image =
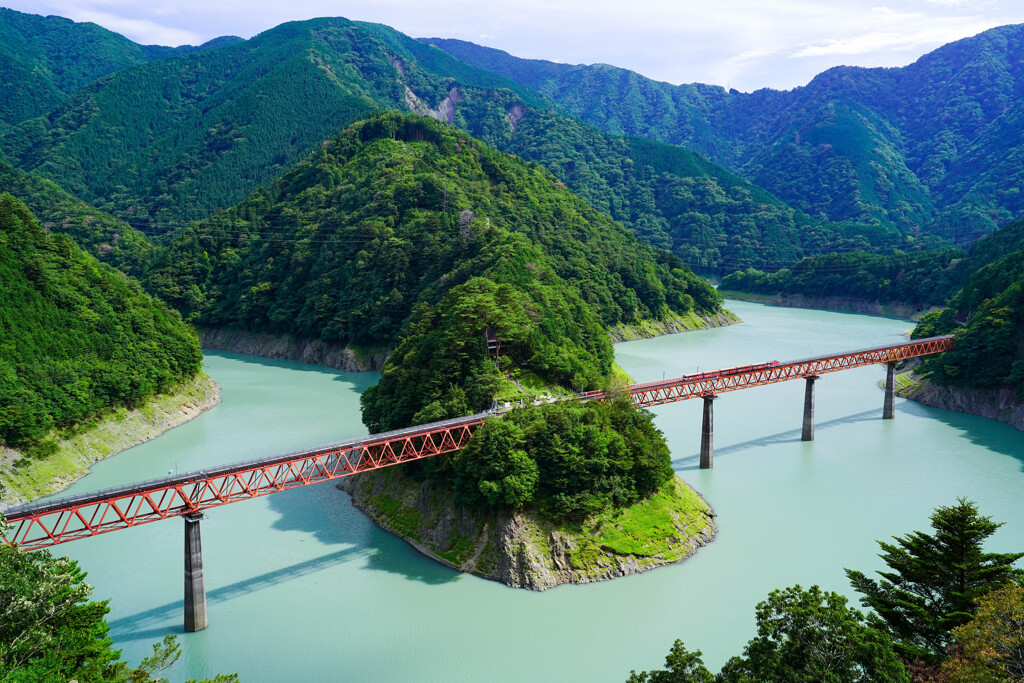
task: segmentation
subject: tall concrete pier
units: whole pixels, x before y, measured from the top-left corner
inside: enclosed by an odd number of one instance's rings
[[[889,362],[887,365],[885,388],[885,394],[883,410],[883,419],[894,419],[894,406],[895,362]]]
[[[196,632],[204,629],[208,626],[206,599],[203,574],[200,528],[200,520],[205,517],[200,513],[194,513],[183,516],[185,523],[185,543],[184,628],[186,632]]]
[[[713,468],[713,402],[717,397],[713,395],[706,395],[702,397],[704,401],[700,456],[700,468],[705,469]]]
[[[804,409],[801,441],[814,441],[814,382],[820,377],[816,376],[806,376]]]

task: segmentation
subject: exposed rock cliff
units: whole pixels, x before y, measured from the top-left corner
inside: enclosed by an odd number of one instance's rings
[[[927,380],[911,381],[907,386],[897,386],[895,391],[897,395],[917,401],[925,405],[998,419],[1024,432],[1024,397],[1017,396],[1011,387],[987,388],[979,388],[937,385]]]
[[[381,349],[361,350],[316,339],[305,339],[288,335],[277,335],[222,328],[207,328],[200,331],[201,348],[208,350],[221,350],[275,359],[296,360],[350,372],[380,371],[389,352]]]
[[[548,523],[527,512],[484,519],[465,508],[454,504],[446,493],[405,476],[399,468],[391,467],[347,478],[337,487],[351,494],[354,505],[384,528],[404,538],[423,553],[451,567],[510,585],[539,591],[565,583],[586,583],[622,576],[681,561],[712,540],[716,532],[711,509],[699,495],[677,477],[654,496],[631,507],[594,516],[578,528]]]

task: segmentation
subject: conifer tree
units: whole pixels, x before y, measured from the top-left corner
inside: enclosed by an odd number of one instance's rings
[[[845,570],[854,588],[862,594],[862,603],[876,612],[896,642],[897,649],[906,662],[916,658],[932,662],[945,656],[952,639],[952,630],[970,621],[976,611],[976,602],[980,597],[1004,584],[1014,572],[1013,565],[1024,553],[985,553],[981,544],[1002,525],[979,513],[975,503],[961,498],[956,505],[938,508],[930,517],[934,535],[917,531],[902,537],[894,537],[894,543],[878,542],[884,552],[881,556],[892,571],[879,572],[881,580],[871,579],[858,570]]]

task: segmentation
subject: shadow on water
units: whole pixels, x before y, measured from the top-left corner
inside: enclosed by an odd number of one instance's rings
[[[429,585],[440,585],[458,580],[462,574],[426,557],[405,540],[381,529],[362,512],[355,508],[347,494],[337,489],[337,480],[268,498],[271,508],[281,516],[272,525],[278,530],[311,534],[320,542],[326,545],[346,544],[362,547],[367,569],[386,572]]]
[[[713,456],[716,460],[724,456],[752,449],[787,443],[797,443],[801,442],[802,429],[794,429],[716,449]],[[880,410],[870,410],[835,419],[814,423],[815,432],[848,424],[881,420]],[[673,467],[677,471],[699,470],[699,458],[699,454],[677,458],[673,460]]]
[[[356,386],[359,393],[364,389],[377,383],[381,375],[375,371],[363,372],[353,372],[320,366],[299,360],[291,360],[283,358],[268,358],[258,355],[251,355],[244,353],[235,353],[231,351],[224,351],[204,350],[202,355],[228,359],[265,368],[279,368],[299,372],[336,375],[335,381],[347,382]]]
[[[236,582],[207,592],[207,605],[225,602],[239,596],[268,588],[299,577],[311,574],[360,557],[365,551],[357,547],[352,547]],[[179,622],[183,609],[183,600],[165,604],[135,614],[108,622],[114,639],[129,638],[161,637],[169,632],[184,633],[182,623],[169,629],[165,622],[175,619]],[[155,626],[147,632],[141,629],[147,626]]]
[[[1013,427],[991,418],[932,407],[912,401],[905,401],[897,405],[897,411],[927,418],[940,422],[956,430],[971,443],[989,451],[1014,458],[1020,462],[1024,471],[1024,439],[1019,431]]]

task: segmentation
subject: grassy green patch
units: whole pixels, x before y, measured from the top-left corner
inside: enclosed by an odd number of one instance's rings
[[[461,566],[472,555],[475,545],[475,539],[460,534],[454,540],[450,549],[446,551],[435,550],[436,554],[457,566]]]
[[[685,539],[704,531],[710,522],[708,505],[696,493],[680,480],[674,479],[655,494],[628,507],[604,512],[591,518],[584,524],[582,533],[567,532],[574,537],[578,548],[571,554],[574,565],[585,569],[594,567],[608,549],[616,554],[670,559],[684,556],[688,548]]]
[[[387,525],[400,535],[417,539],[419,529],[422,523],[422,516],[419,510],[405,505],[401,499],[392,497],[386,494],[371,498],[372,504],[379,510]]]

